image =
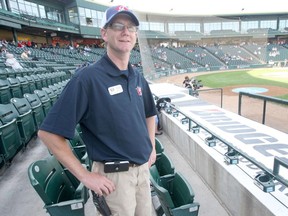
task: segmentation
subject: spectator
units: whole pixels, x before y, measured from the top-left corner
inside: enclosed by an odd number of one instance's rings
[[[130,53],[137,40],[137,33],[139,22],[134,13],[124,6],[115,6],[107,9],[105,13],[101,30],[101,35],[106,44],[107,52],[100,60],[93,64],[82,68],[75,74],[66,86],[60,97],[49,112],[41,126],[38,134],[54,156],[78,178],[85,186],[99,195],[104,195],[113,215],[130,216],[148,216],[152,213],[149,168],[156,160],[155,141],[155,121],[156,109],[151,91],[148,83],[142,75],[129,64]],[[83,167],[79,160],[75,157],[66,141],[67,138],[73,139],[75,130],[77,124],[80,124],[83,134],[83,139],[86,145],[89,159],[93,161],[92,170],[90,171]],[[120,170],[115,169],[108,173],[103,170],[109,166],[106,162],[117,164],[122,160]]]
[[[12,67],[14,69],[21,69],[23,68],[20,64],[16,59],[15,57],[14,59],[14,55],[10,53],[7,53],[6,56],[6,60],[5,65],[9,67]]]
[[[30,52],[29,50],[26,50],[22,52],[21,57],[23,59],[29,59],[29,56],[27,56],[31,53]]]

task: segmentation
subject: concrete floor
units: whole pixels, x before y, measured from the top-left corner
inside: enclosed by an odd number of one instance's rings
[[[27,170],[30,164],[35,161],[47,157],[49,154],[46,148],[39,139],[35,138],[30,142],[25,150],[18,153],[12,161],[11,165],[7,167],[2,167],[0,171],[0,215],[7,216],[44,216],[49,215],[43,208],[44,204],[32,187],[28,178]],[[163,135],[157,136],[164,146],[164,150],[166,153],[172,160],[175,166],[176,171],[182,173],[191,185],[196,195],[194,200],[200,203],[200,209],[199,216],[210,216],[215,215],[224,216],[229,215],[206,185],[185,161],[184,159],[170,141],[168,136],[164,133]],[[85,216],[95,216],[95,209],[90,197],[85,206]]]

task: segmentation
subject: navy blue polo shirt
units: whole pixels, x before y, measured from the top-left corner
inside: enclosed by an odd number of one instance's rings
[[[120,71],[114,63],[105,55],[96,63],[78,70],[65,87],[60,97],[52,108],[39,129],[57,134],[66,138],[73,138],[76,125],[80,123],[83,134],[83,139],[86,145],[89,158],[94,161],[110,161],[127,160],[134,163],[142,164],[147,162],[152,151],[152,147],[146,123],[146,118],[156,115],[156,110],[153,98],[148,83],[141,74],[133,69],[129,63],[127,71]]]

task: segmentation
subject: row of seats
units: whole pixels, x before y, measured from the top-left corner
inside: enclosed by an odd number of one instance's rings
[[[165,154],[163,146],[160,141],[156,138],[156,150],[157,156],[155,164],[150,167],[150,180],[153,188],[152,191],[152,197],[154,201],[156,197],[159,202],[153,202],[156,211],[157,216],[161,216],[164,214],[167,216],[197,216],[199,211],[200,204],[194,201],[195,194],[191,186],[181,173],[175,172],[175,168],[170,158]],[[160,202],[160,206],[156,204]]]
[[[58,83],[58,87],[54,86],[49,87],[34,91],[33,94],[29,93],[25,93],[22,98],[14,97],[10,99],[10,103],[4,104],[0,104],[0,165],[10,163],[19,150],[23,149],[36,134],[39,127],[47,114],[58,98],[61,92],[66,84],[66,82]],[[55,87],[58,93],[55,93],[54,88]]]
[[[31,184],[44,203],[44,207],[51,216],[61,216],[65,215],[74,216],[85,216],[85,204],[89,198],[89,190],[58,161],[50,152],[50,156],[46,159],[33,162],[28,169],[28,174]],[[67,142],[70,146],[74,154],[85,167],[90,170],[91,166],[91,163],[87,155],[86,147],[82,138],[82,132],[80,127],[78,124],[75,130],[75,135],[73,139],[68,139]]]
[[[31,184],[44,203],[44,207],[51,216],[60,216],[64,215],[75,216],[84,216],[85,212],[84,208],[86,203],[89,198],[89,190],[81,183],[64,167],[57,160],[52,154],[47,159],[35,161],[28,167],[28,174]],[[156,137],[156,145],[157,159],[155,164],[150,169],[151,182],[153,187],[152,196],[156,196],[160,199],[161,206],[156,209],[158,216],[165,214],[166,216],[173,215],[179,215],[184,216],[189,215],[198,216],[199,204],[194,201],[194,192],[189,184],[180,173],[175,172],[174,166],[169,158],[164,152],[164,147]],[[88,159],[85,145],[82,139],[82,132],[80,126],[77,125],[74,138],[67,141],[75,155],[87,169],[91,169],[91,161]]]
[[[60,72],[55,72],[53,73],[37,74],[31,75],[27,75],[23,77],[18,76],[14,78],[12,77],[5,78],[0,79],[0,103],[5,104],[10,103],[10,99],[13,97],[23,97],[24,94],[29,93],[34,93],[35,90],[40,90],[43,88],[49,88],[54,85],[56,85],[67,80],[67,78],[65,75],[65,71],[64,74]]]

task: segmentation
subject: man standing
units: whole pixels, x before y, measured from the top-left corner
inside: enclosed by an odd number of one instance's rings
[[[153,98],[148,83],[138,72],[134,70],[129,62],[130,53],[136,43],[139,21],[132,11],[123,6],[115,6],[107,9],[103,19],[102,37],[106,44],[107,52],[99,61],[78,71],[66,86],[57,102],[52,108],[39,130],[38,135],[62,164],[66,167],[88,188],[100,195],[104,195],[113,215],[128,216],[147,216],[152,214],[149,175],[149,168],[156,160],[155,143],[155,120],[156,110]],[[86,170],[73,154],[64,138],[73,138],[76,124],[80,124],[83,134],[83,138],[86,145],[89,158],[93,161],[92,172]],[[123,168],[115,170],[108,165],[123,163]]]

